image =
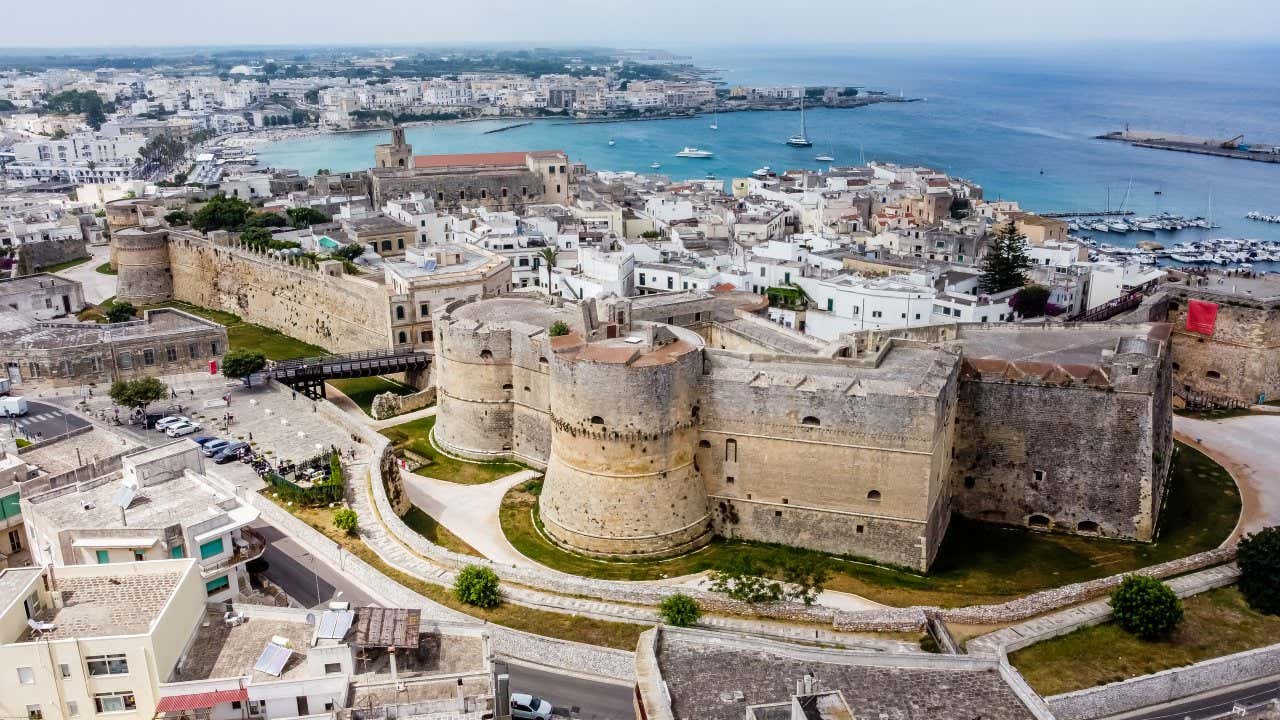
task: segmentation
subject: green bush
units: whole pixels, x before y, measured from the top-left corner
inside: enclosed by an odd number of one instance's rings
[[[1239,589],[1252,609],[1265,614],[1280,614],[1280,526],[1271,526],[1243,538],[1238,547],[1237,562],[1240,572]]]
[[[562,321],[556,321],[549,327],[549,334],[552,338],[569,334],[570,330],[567,324]]]
[[[1113,593],[1110,600],[1115,621],[1121,628],[1143,640],[1154,640],[1166,638],[1174,631],[1183,618],[1182,603],[1171,588],[1156,578],[1138,575],[1128,575]]]
[[[358,515],[356,511],[350,508],[341,508],[335,511],[333,519],[335,527],[343,531],[348,535],[355,535],[358,527]]]
[[[667,624],[678,627],[687,627],[695,624],[702,614],[700,607],[696,600],[684,594],[678,593],[667,597],[659,604],[659,614]]]
[[[489,568],[476,565],[468,565],[460,571],[455,581],[454,588],[455,597],[463,603],[484,609],[490,609],[496,607],[501,601],[501,595],[498,576]]]

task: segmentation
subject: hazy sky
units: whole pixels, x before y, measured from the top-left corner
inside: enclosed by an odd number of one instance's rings
[[[883,42],[888,43],[938,42],[991,45],[1119,39],[1164,40],[1250,40],[1280,42],[1280,0],[628,0],[215,0],[61,0],[55,3],[0,0],[0,47],[270,44],[450,44],[497,42],[525,45],[599,44],[620,47],[722,46],[755,43],[781,45]]]

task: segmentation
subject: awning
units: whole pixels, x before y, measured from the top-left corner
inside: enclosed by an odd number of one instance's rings
[[[158,539],[154,537],[89,537],[73,540],[72,547],[77,548],[149,548],[157,543]]]
[[[247,700],[247,689],[240,688],[229,690],[221,690],[209,692],[184,695],[167,696],[162,698],[156,708],[156,713],[187,711],[187,710],[212,708],[218,704],[239,701],[243,702]]]

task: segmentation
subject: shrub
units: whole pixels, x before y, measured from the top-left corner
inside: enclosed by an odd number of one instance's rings
[[[126,322],[134,319],[137,313],[136,308],[130,303],[126,301],[115,301],[106,307],[105,313],[109,323],[117,323]]]
[[[1158,579],[1147,576],[1128,575],[1113,593],[1110,600],[1115,620],[1122,629],[1144,640],[1154,640],[1168,637],[1183,619],[1182,603],[1172,589]]]
[[[1240,574],[1238,587],[1251,608],[1266,614],[1280,614],[1280,526],[1272,526],[1248,535],[1239,543],[1237,558]]]
[[[485,609],[495,608],[501,601],[501,595],[498,576],[489,568],[476,565],[468,565],[459,572],[454,584],[454,593],[456,598],[463,603]]]
[[[1010,306],[1025,318],[1032,318],[1044,316],[1050,307],[1048,302],[1051,292],[1049,288],[1039,285],[1027,285],[1018,290],[1011,299]],[[1062,312],[1059,308],[1058,313]]]
[[[567,324],[562,321],[556,321],[549,327],[549,336],[554,337],[561,336],[569,334],[570,330]]]
[[[700,607],[696,600],[684,594],[678,593],[667,597],[659,604],[659,614],[667,624],[678,627],[687,627],[695,624],[702,614]]]
[[[341,508],[335,511],[333,519],[335,527],[343,531],[348,535],[355,535],[358,527],[358,515],[356,511],[350,508]]]

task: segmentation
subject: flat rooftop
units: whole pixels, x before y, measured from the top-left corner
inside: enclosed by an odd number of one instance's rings
[[[16,594],[30,582],[32,578],[40,574],[42,568],[36,567],[21,567],[15,568],[0,569],[0,599],[7,603],[17,599]],[[4,606],[0,606],[1,611]]]
[[[345,221],[344,225],[352,232],[360,234],[375,235],[402,232],[414,232],[413,226],[403,223],[386,215],[377,215],[369,217],[357,218]]]
[[[472,273],[494,268],[506,261],[502,256],[480,250],[475,246],[459,243],[423,248],[411,249],[402,260],[384,260],[382,266],[384,270],[408,281],[423,279],[445,278],[451,275],[458,275]],[[435,262],[431,252],[433,248],[442,250],[457,257],[457,262],[442,264]],[[411,261],[410,257],[420,258]]]
[[[853,395],[879,394],[884,395],[936,397],[945,385],[958,359],[953,355],[932,349],[896,345],[885,353],[878,366],[815,357],[808,361],[802,356],[780,358],[771,360],[756,356],[749,361],[712,353],[713,361],[711,372],[714,379],[724,382],[737,382],[754,387],[779,386]]]
[[[90,462],[108,458],[138,447],[137,442],[95,425],[92,430],[31,449],[19,455],[23,461],[49,475],[55,475],[72,470]]]
[[[191,526],[225,514],[229,524],[240,525],[257,517],[257,511],[232,497],[217,494],[210,487],[184,474],[154,484],[142,486],[126,511],[127,525],[121,523],[120,512],[113,499],[121,486],[120,482],[112,480],[83,483],[78,491],[66,492],[53,491],[44,496],[35,496],[29,500],[30,513],[46,518],[51,527],[79,531],[78,536],[97,529],[137,529],[140,538],[160,538],[156,531],[172,525]]]
[[[1160,329],[1163,325],[1155,323],[1130,324],[1081,323],[1083,324],[1031,326],[1020,324],[984,326],[960,325],[959,338],[946,344],[950,347],[961,348],[967,358],[993,358],[1011,361],[1030,361],[1048,363],[1098,366],[1104,362],[1103,352],[1115,350],[1120,339],[1132,337],[1162,339]]]
[[[35,291],[61,287],[65,288],[77,285],[76,281],[66,279],[47,273],[38,273],[19,277],[0,280],[0,295],[23,294],[29,294]]]
[[[658,663],[670,695],[675,718],[706,720],[742,720],[746,706],[790,701],[798,681],[811,672],[823,691],[840,690],[857,718],[953,720],[1029,720],[1034,716],[994,669],[929,668],[859,665],[854,657],[845,662],[822,662],[819,652],[767,652],[744,645],[691,642],[664,633],[658,649]],[[743,700],[734,699],[734,692],[741,692]]]
[[[36,620],[54,624],[54,629],[41,633],[40,639],[58,640],[62,639],[140,634],[147,631],[175,591],[182,577],[178,572],[158,572],[87,575],[60,575],[55,571],[56,589],[62,592],[65,604],[63,608],[46,608],[37,615]],[[23,642],[34,639],[28,628],[19,640]]]
[[[175,668],[167,682],[174,682],[249,676],[253,683],[307,677],[306,658],[314,628],[304,622],[292,622],[287,620],[250,617],[242,624],[229,627],[224,623],[222,611],[208,611],[180,668]],[[293,651],[280,676],[274,676],[254,669],[254,665],[271,639],[276,636],[287,638]]]
[[[457,320],[467,320],[480,324],[495,326],[504,326],[513,321],[545,329],[558,320],[569,322],[575,315],[566,307],[556,307],[541,299],[504,296],[464,304],[451,312],[452,317]]]
[[[41,322],[28,327],[0,333],[0,344],[15,348],[54,350],[80,346],[88,346],[135,339],[158,337],[222,328],[219,324],[178,310],[163,308],[146,311],[143,319],[124,323],[102,324],[91,322]]]

